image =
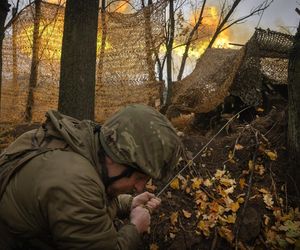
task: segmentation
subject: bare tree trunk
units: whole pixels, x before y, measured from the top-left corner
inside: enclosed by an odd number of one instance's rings
[[[190,33],[186,43],[184,54],[183,54],[181,63],[179,71],[177,78],[178,81],[182,79],[182,77],[184,70],[187,58],[188,58],[188,54],[189,50],[193,37],[195,33],[198,29],[202,21],[203,17],[202,17],[204,10],[206,2],[206,0],[204,0],[202,6],[200,14],[198,19],[195,25]]]
[[[174,0],[169,0],[169,18],[170,22],[169,29],[169,35],[167,45],[167,56],[166,60],[167,66],[167,87],[168,85],[167,97],[166,101],[165,110],[167,110],[167,107],[171,104],[172,92],[173,94],[172,87],[172,53],[174,38],[175,27],[174,10]]]
[[[290,54],[289,64],[288,83],[288,97],[289,95],[288,103],[289,113],[288,122],[288,144],[289,148],[290,170],[290,175],[295,178],[295,183],[297,183],[299,188],[300,178],[300,108],[299,110],[300,104],[300,22],[295,38],[293,49]]]
[[[235,0],[233,4],[225,17],[220,23],[217,28],[208,46],[208,48],[211,48],[219,34],[220,34],[223,28],[231,16],[234,11],[241,1],[242,0]]]
[[[98,16],[99,0],[67,0],[66,4],[64,30],[62,48],[61,64],[60,81],[59,100],[58,108],[60,112],[81,119],[94,119],[95,95],[95,82],[96,60],[96,49],[98,25]]]
[[[143,8],[143,12],[145,21],[144,28],[145,26],[145,33],[144,31],[145,36],[145,40],[146,56],[147,64],[149,79],[151,81],[155,81],[155,73],[153,67],[153,63],[152,59],[153,53],[153,46],[154,48],[152,33],[151,20],[151,7],[149,4],[148,6]]]
[[[9,9],[10,5],[8,4],[8,0],[2,0],[0,3],[0,118],[1,116],[1,97],[2,91],[1,93],[2,85],[2,53],[3,41],[5,34],[5,22]]]
[[[25,115],[25,121],[30,122],[32,119],[32,111],[34,103],[34,91],[36,87],[37,83],[38,69],[39,61],[40,39],[40,35],[39,30],[40,26],[41,14],[41,0],[36,0],[35,3],[34,27],[33,33],[33,37],[32,54],[31,67],[29,83],[27,102],[26,106]]]
[[[107,37],[107,29],[106,10],[106,0],[102,0],[101,3],[101,46],[99,54],[98,71],[97,81],[99,84],[102,83],[103,69],[103,65],[105,53],[105,49]]]
[[[12,24],[12,49],[13,67],[12,71],[13,73],[13,84],[16,86],[14,87],[18,87],[17,80],[18,69],[17,60],[16,43],[16,26],[14,22]],[[16,15],[16,8],[14,8],[13,11],[13,16]],[[15,91],[16,97],[18,94],[18,90]]]

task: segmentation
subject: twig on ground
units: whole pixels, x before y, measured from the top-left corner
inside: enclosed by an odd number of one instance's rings
[[[210,250],[215,250],[217,241],[218,239],[218,232],[217,227],[215,227],[214,232],[214,236],[211,246]]]
[[[256,144],[255,150],[253,154],[252,161],[253,164],[250,170],[250,174],[248,184],[248,188],[247,193],[245,199],[244,205],[240,216],[238,217],[240,218],[236,224],[235,237],[235,249],[237,250],[238,248],[238,241],[240,226],[242,219],[244,216],[248,202],[250,197],[252,185],[254,183],[252,183],[254,171],[255,162],[256,162],[257,153],[259,145],[258,135],[258,131],[257,130],[252,132],[256,133],[255,134]]]

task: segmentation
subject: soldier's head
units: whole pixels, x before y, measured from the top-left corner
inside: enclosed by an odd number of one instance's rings
[[[177,164],[182,151],[182,144],[173,127],[167,118],[151,107],[139,104],[134,105],[130,105],[122,109],[106,121],[101,128],[100,137],[101,144],[106,154],[106,163],[110,189],[124,187],[123,192],[128,192],[128,188],[125,184],[129,186],[134,185],[134,189],[140,193],[149,178],[159,179],[163,180],[172,175],[173,171]],[[118,193],[116,189],[113,193]]]

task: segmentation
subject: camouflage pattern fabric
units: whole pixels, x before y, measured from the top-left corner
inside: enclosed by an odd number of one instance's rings
[[[172,171],[176,166],[183,148],[180,140],[175,130],[167,118],[154,109],[148,106],[140,104],[133,104],[122,109],[104,123],[101,129],[100,137],[101,143],[105,151],[115,162],[136,168],[153,178],[166,179],[172,174]]]

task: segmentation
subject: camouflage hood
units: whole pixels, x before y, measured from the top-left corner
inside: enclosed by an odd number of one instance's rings
[[[182,144],[175,130],[167,118],[151,107],[139,104],[130,105],[122,109],[105,122],[101,129],[100,137],[101,143],[107,155],[117,163],[127,165],[137,169],[154,178],[163,179],[168,178],[172,173],[178,162],[182,149]]]
[[[95,127],[97,124],[89,120],[84,120],[80,121],[76,119],[62,114],[56,111],[48,111],[46,114],[47,119],[46,124],[47,129],[47,133],[56,137],[62,137],[67,144],[71,147],[74,152],[78,153],[90,161],[92,165],[94,165],[100,173],[102,172],[99,161],[97,151],[98,153],[99,145],[98,133],[95,133]]]

